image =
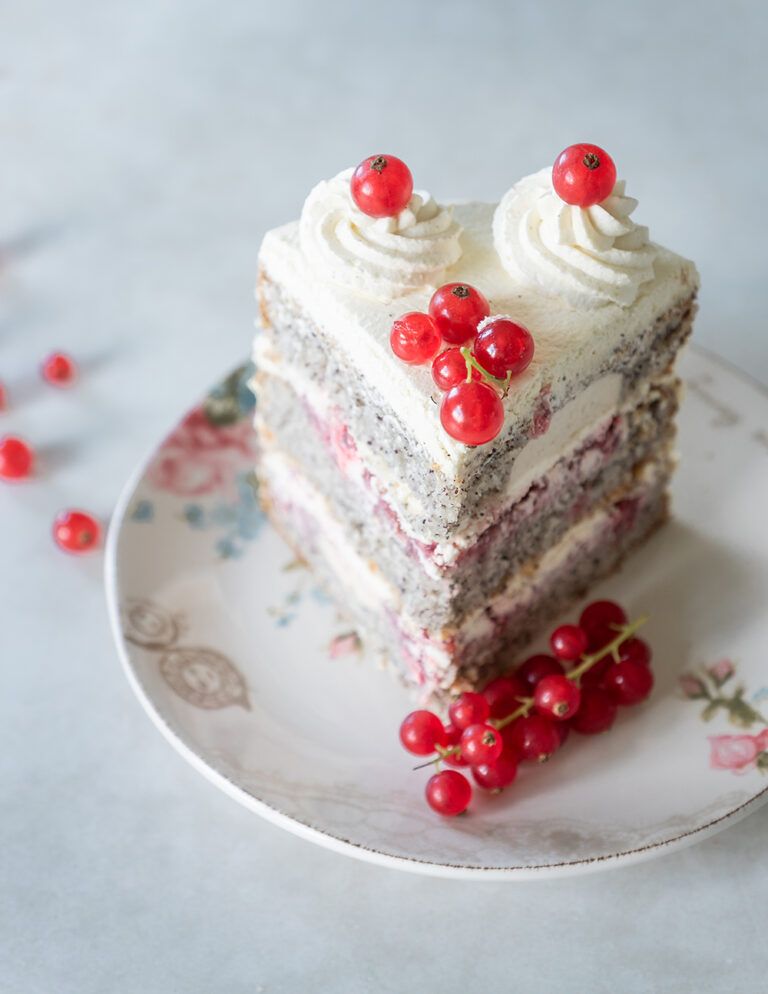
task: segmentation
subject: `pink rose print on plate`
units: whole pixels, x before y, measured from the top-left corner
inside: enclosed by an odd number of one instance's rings
[[[722,735],[709,737],[710,745],[710,765],[713,769],[730,770],[739,773],[743,773],[753,766],[761,750],[758,742],[759,736],[743,735]]]
[[[722,659],[708,667],[707,672],[716,684],[720,686],[728,680],[735,672],[735,667],[732,661],[728,659]]]
[[[164,442],[148,473],[149,480],[156,488],[184,497],[198,497],[216,493],[232,494],[237,473],[253,464],[255,457],[255,436],[248,420],[242,420],[234,424],[216,425],[211,423],[202,407],[192,411],[172,434]]]

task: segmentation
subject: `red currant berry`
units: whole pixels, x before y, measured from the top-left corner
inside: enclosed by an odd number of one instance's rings
[[[589,647],[594,650],[600,648],[616,637],[619,629],[627,623],[627,616],[623,609],[617,603],[607,600],[592,602],[583,610],[579,620],[579,625],[587,634],[589,641]]]
[[[101,526],[95,518],[86,512],[73,510],[61,512],[56,518],[53,527],[53,536],[58,546],[65,551],[78,554],[91,551],[99,545],[101,534]]]
[[[464,812],[470,803],[472,795],[472,789],[470,783],[464,775],[454,770],[444,770],[430,777],[425,789],[425,794],[427,802],[434,811],[444,816],[455,816]]]
[[[457,767],[467,766],[468,762],[462,755],[460,749],[456,751],[448,751],[460,745],[462,730],[451,724],[445,724],[444,729],[447,737],[446,750],[442,757],[446,764]]]
[[[580,678],[580,683],[582,687],[602,686],[604,676],[606,672],[614,662],[612,655],[606,655],[594,662],[589,668]]]
[[[397,357],[409,364],[422,364],[432,359],[441,345],[440,335],[432,319],[426,314],[414,311],[405,314],[396,320],[393,324],[390,336],[390,342],[392,350]]]
[[[492,441],[500,432],[504,419],[504,409],[498,394],[489,384],[482,382],[465,382],[452,387],[444,396],[440,411],[441,422],[446,432],[456,440],[470,446],[482,445]]]
[[[489,718],[490,710],[488,702],[484,696],[479,693],[471,692],[465,692],[449,705],[449,715],[452,725],[462,730],[473,724],[485,722]]]
[[[619,657],[622,662],[631,661],[641,663],[646,666],[650,665],[652,655],[650,647],[644,640],[636,637],[632,637],[625,641],[619,648]]]
[[[74,380],[77,373],[77,368],[73,359],[65,353],[53,353],[44,360],[41,369],[41,373],[44,379],[49,383],[56,386],[69,386]]]
[[[580,687],[572,680],[563,675],[551,675],[543,678],[537,685],[534,694],[534,704],[538,711],[545,716],[557,719],[561,721],[570,719],[578,710],[581,697]]]
[[[559,744],[561,748],[570,734],[570,725],[566,722],[561,721],[554,724],[559,737]]]
[[[534,341],[529,331],[522,326],[502,317],[495,317],[485,322],[480,329],[473,347],[473,351],[480,365],[491,375],[503,380],[509,372],[514,376],[521,373],[529,366],[534,354]]]
[[[505,747],[500,756],[493,764],[480,764],[472,767],[472,774],[478,785],[488,790],[497,792],[512,784],[517,777],[519,759],[517,755],[511,748]]]
[[[544,654],[536,654],[524,661],[515,671],[515,676],[525,687],[529,696],[540,680],[549,675],[565,673],[564,668],[560,662],[551,656]]]
[[[629,706],[640,703],[649,697],[654,684],[654,677],[651,668],[644,662],[632,659],[612,664],[605,673],[602,684],[604,688],[618,705]]]
[[[471,765],[489,764],[495,762],[501,754],[504,744],[501,734],[493,726],[483,723],[477,723],[468,726],[463,730],[460,743],[462,755]]]
[[[582,734],[597,734],[609,730],[614,723],[617,711],[617,707],[610,695],[599,687],[583,687],[581,703],[578,711],[571,722],[571,727],[576,731]]]
[[[461,345],[475,336],[479,323],[490,314],[490,306],[483,294],[473,287],[462,283],[450,283],[439,288],[432,296],[428,309],[445,341],[453,345]]]
[[[413,190],[413,177],[407,165],[398,158],[388,155],[374,155],[367,158],[357,166],[350,181],[350,191],[355,204],[366,215],[377,218],[394,216],[401,212],[409,203]]]
[[[436,714],[427,710],[418,710],[409,714],[403,721],[400,727],[400,740],[405,749],[416,755],[428,755],[434,752],[438,746],[443,747],[447,745],[447,736],[442,723]]]
[[[588,646],[588,639],[585,631],[576,625],[565,624],[560,626],[553,631],[550,637],[550,646],[555,657],[561,661],[572,662],[579,659],[586,653]]]
[[[467,363],[459,348],[450,348],[438,354],[432,362],[432,376],[435,383],[441,390],[445,391],[467,380]],[[481,372],[472,366],[471,378],[476,381],[481,380]]]
[[[482,693],[490,708],[490,717],[497,719],[505,718],[521,705],[518,698],[527,696],[527,688],[514,676],[500,676],[489,683],[485,688]]]
[[[547,760],[560,746],[560,736],[556,727],[556,723],[541,715],[533,713],[517,719],[505,728],[505,744],[518,754],[521,760],[537,762],[541,763]]]
[[[616,180],[616,167],[610,155],[598,146],[586,143],[579,143],[569,147],[559,154],[554,164],[552,172],[552,181],[555,192],[566,203],[582,207],[587,207],[600,203],[612,193]]]
[[[8,404],[8,400],[6,388],[2,382],[0,382],[0,411],[4,411],[7,410]]]
[[[20,438],[13,436],[5,436],[0,441],[0,479],[9,480],[19,480],[27,478],[32,473],[34,461],[34,453],[28,444]]]

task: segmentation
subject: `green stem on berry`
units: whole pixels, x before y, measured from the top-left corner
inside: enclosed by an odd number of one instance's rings
[[[469,348],[465,346],[460,349],[461,354],[465,361],[467,374],[466,381],[467,383],[471,382],[473,369],[476,369],[486,381],[495,385],[503,391],[503,397],[507,394],[512,375],[509,371],[504,379],[497,378],[490,374],[477,360]]]
[[[502,729],[519,717],[527,715],[534,703],[534,699],[532,698],[516,698],[521,701],[521,706],[504,718],[497,720],[490,721],[497,729]]]
[[[622,644],[636,633],[648,620],[648,615],[642,615],[636,620],[621,627],[614,639],[595,652],[582,656],[579,665],[566,674],[568,679],[576,681],[594,665],[609,654],[618,661],[617,653]],[[534,704],[534,697],[518,697],[521,705],[503,719],[490,719],[488,723],[499,731],[517,719],[528,715]],[[444,749],[438,749],[437,754],[424,763],[412,768],[414,771],[434,764],[439,768],[440,761],[446,757],[460,752],[460,744]],[[470,350],[462,349],[462,355]],[[477,367],[485,374],[481,366]]]
[[[568,678],[576,681],[596,663],[607,655],[614,655],[624,642],[635,634],[639,628],[647,622],[648,616],[644,615],[622,627],[614,639],[602,648],[591,654],[583,656],[580,664],[567,674]]]

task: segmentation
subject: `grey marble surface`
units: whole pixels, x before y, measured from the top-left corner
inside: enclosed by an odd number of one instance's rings
[[[696,258],[704,279],[697,339],[768,381],[765,339],[766,99],[767,8],[759,2],[610,4],[605,2],[363,4],[189,0],[133,0],[131,4],[27,2],[0,6],[0,373],[14,402],[0,429],[27,434],[41,451],[41,477],[27,487],[0,489],[0,797],[0,992],[11,994],[227,994],[495,989],[531,992],[757,992],[766,989],[766,811],[681,854],[604,875],[528,884],[481,885],[414,877],[348,860],[285,834],[234,804],[186,766],[151,727],[121,675],[107,627],[98,557],[74,562],[54,550],[48,521],[61,505],[86,505],[106,518],[129,471],[184,406],[248,349],[253,315],[251,287],[259,238],[267,227],[294,216],[312,183],[380,147],[401,154],[436,195],[495,198],[518,176],[548,162],[563,145],[586,137],[610,147],[654,237]],[[72,351],[86,368],[78,390],[64,395],[39,385],[34,366],[57,344]]]

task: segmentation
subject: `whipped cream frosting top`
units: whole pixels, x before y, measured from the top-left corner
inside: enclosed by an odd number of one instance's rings
[[[353,170],[348,169],[314,187],[305,201],[299,227],[301,250],[310,267],[330,281],[356,293],[379,300],[389,300],[425,286],[440,284],[446,269],[456,263],[461,256],[460,227],[454,219],[452,207],[439,206],[427,192],[415,191],[406,208],[393,217],[373,218],[360,211],[351,197],[350,180]]]
[[[647,228],[635,224],[631,217],[638,201],[625,195],[625,181],[617,181],[610,196],[600,203],[586,208],[567,204],[558,197],[552,186],[550,169],[544,169],[515,185],[503,197],[494,215],[493,227],[494,245],[502,263],[510,274],[536,286],[548,294],[562,297],[576,307],[596,307],[612,302],[626,308],[634,303],[642,285],[654,279],[655,246],[649,242]]]

